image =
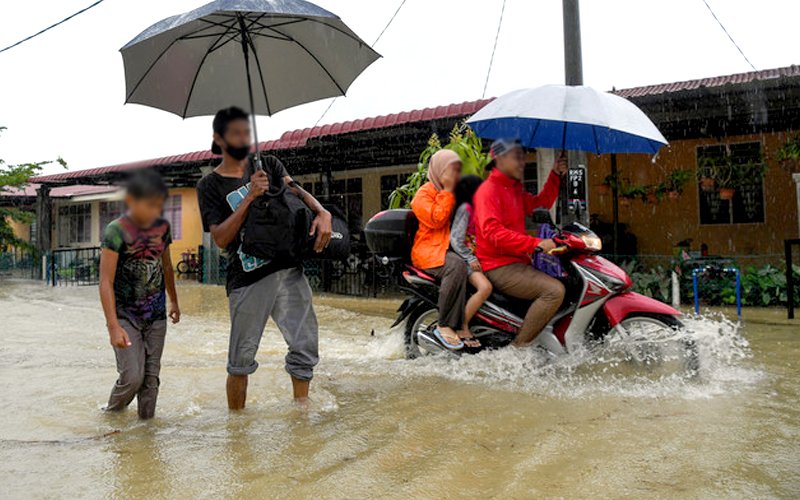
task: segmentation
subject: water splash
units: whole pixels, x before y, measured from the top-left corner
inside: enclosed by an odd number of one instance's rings
[[[406,377],[441,377],[456,381],[484,385],[491,388],[562,398],[589,398],[599,395],[640,398],[676,397],[690,399],[707,398],[741,390],[756,383],[763,378],[763,371],[747,362],[753,356],[739,326],[720,315],[688,316],[684,321],[686,328],[659,337],[654,344],[686,345],[688,341],[695,344],[700,369],[696,376],[686,370],[664,368],[683,362],[673,353],[665,355],[663,359],[632,359],[624,340],[619,340],[556,358],[538,349],[506,349],[484,352],[477,355],[457,357],[445,354],[413,360],[403,360],[402,330],[396,329],[373,340],[368,357],[374,362],[382,359],[394,375]],[[639,344],[627,346],[640,349]]]

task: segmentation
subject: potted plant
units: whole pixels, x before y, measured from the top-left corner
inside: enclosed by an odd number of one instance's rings
[[[683,169],[678,169],[669,173],[664,183],[660,184],[660,189],[668,195],[669,199],[674,200],[678,199],[682,193],[685,185],[688,183],[692,176],[692,174],[689,170]]]
[[[738,166],[734,164],[733,159],[729,153],[722,157],[713,159],[708,157],[708,163],[712,166],[709,172],[714,181],[714,185],[719,191],[719,198],[722,200],[732,200],[736,190],[736,186],[738,179]]]
[[[786,143],[778,149],[776,157],[782,168],[790,173],[796,173],[800,172],[800,133],[788,137]]]
[[[616,182],[616,177],[610,174],[604,178],[603,183],[598,186],[597,189],[598,195],[605,196],[611,193],[613,187]]]
[[[708,157],[701,158],[699,167],[697,171],[697,175],[701,189],[705,192],[711,192],[715,189],[716,183],[715,176],[715,172],[717,168],[717,163],[714,158]]]
[[[630,206],[633,200],[638,198],[646,202],[648,192],[646,188],[642,186],[630,185],[620,185],[619,191],[620,193],[620,206]]]

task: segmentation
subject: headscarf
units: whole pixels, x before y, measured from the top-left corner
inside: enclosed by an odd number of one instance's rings
[[[446,170],[452,163],[461,161],[457,153],[451,150],[443,149],[436,152],[430,159],[429,164],[427,178],[434,186],[439,191],[443,189],[441,179]]]

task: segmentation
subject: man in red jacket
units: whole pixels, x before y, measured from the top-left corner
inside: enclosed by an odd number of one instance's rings
[[[557,198],[561,179],[567,170],[566,160],[561,158],[556,161],[542,190],[537,196],[524,190],[522,183],[525,165],[522,147],[518,142],[501,139],[493,143],[490,151],[494,164],[491,173],[478,190],[474,197],[474,210],[476,218],[476,254],[484,271],[496,290],[513,297],[534,301],[528,310],[513,345],[520,347],[531,343],[554,315],[563,301],[565,290],[561,282],[533,268],[531,258],[537,247],[547,252],[557,246],[551,239],[538,239],[527,234],[525,227],[525,218],[538,208],[551,208]]]

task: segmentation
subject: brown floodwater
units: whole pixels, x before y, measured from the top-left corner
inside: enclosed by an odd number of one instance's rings
[[[312,388],[313,402],[301,409],[289,401],[290,384],[283,368],[284,342],[270,323],[259,352],[260,367],[251,380],[247,410],[235,415],[227,411],[224,391],[228,309],[221,288],[181,285],[184,320],[168,332],[157,417],[148,423],[137,420],[135,410],[113,415],[100,412],[116,376],[95,288],[50,288],[31,282],[0,282],[0,498],[287,498],[612,497],[797,498],[800,494],[800,326],[780,320],[782,311],[747,311],[743,328],[716,316],[689,319],[688,326],[700,346],[702,373],[698,379],[621,369],[601,355],[588,353],[549,363],[537,350],[506,350],[455,360],[438,357],[409,361],[402,358],[402,333],[389,330],[394,301],[325,297],[316,301],[321,327],[321,359]]]

